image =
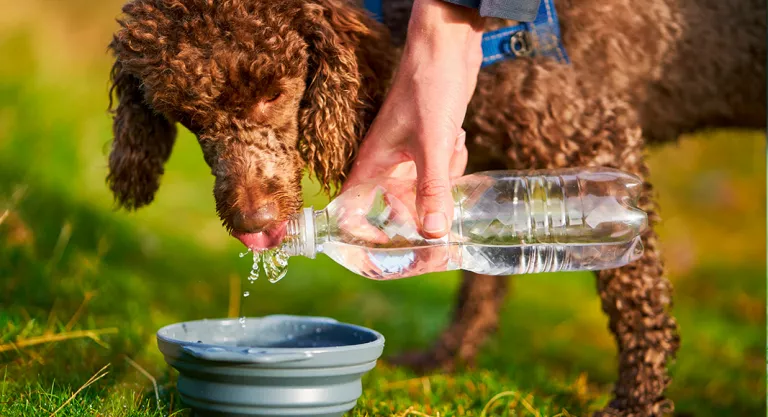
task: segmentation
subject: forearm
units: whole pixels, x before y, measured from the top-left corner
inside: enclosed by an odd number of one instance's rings
[[[482,59],[483,20],[476,9],[459,6],[438,0],[414,0],[405,47],[390,89],[360,148],[345,188],[376,177],[390,175],[411,178],[415,173],[417,182],[417,208],[422,236],[429,238],[440,238],[450,230],[453,206],[450,177],[461,175],[466,166],[467,155],[461,130],[468,103],[473,93]]]
[[[443,39],[447,42],[462,42],[476,39],[477,35],[482,33],[482,20],[477,9],[464,7],[440,0],[415,0],[412,10],[408,30],[408,38],[416,38]]]
[[[430,60],[451,57],[457,60],[456,65],[463,63],[471,65],[479,64],[482,59],[482,51],[480,45],[483,32],[483,22],[477,10],[452,4],[439,0],[415,0],[408,28],[408,34],[404,56],[406,60],[416,58],[420,60],[428,59]]]

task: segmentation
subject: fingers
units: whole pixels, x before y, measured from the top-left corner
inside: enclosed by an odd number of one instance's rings
[[[341,216],[337,223],[340,234],[344,236],[345,243],[358,244],[364,246],[385,244],[389,241],[389,237],[379,228],[371,224],[365,217],[366,212],[353,212]]]

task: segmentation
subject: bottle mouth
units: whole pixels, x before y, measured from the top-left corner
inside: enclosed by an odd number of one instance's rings
[[[315,236],[314,213],[313,207],[307,207],[294,215],[287,221],[285,237],[282,245],[282,249],[287,255],[292,256],[302,255],[313,259],[315,256]]]

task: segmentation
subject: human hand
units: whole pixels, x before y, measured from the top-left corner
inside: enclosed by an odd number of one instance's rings
[[[454,5],[437,0],[416,0],[414,4],[405,47],[390,90],[361,147],[348,179],[342,187],[342,191],[360,183],[386,176],[393,176],[404,179],[417,179],[417,194],[416,205],[422,236],[429,238],[441,238],[450,230],[453,206],[450,178],[463,175],[467,157],[462,126],[468,103],[475,88],[482,57],[481,43],[482,33],[482,22],[476,10]]]

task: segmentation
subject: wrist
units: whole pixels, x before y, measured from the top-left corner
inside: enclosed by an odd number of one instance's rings
[[[415,0],[413,6],[408,28],[408,35],[407,46],[426,46],[432,49],[439,48],[457,49],[457,47],[466,49],[479,48],[483,32],[483,20],[480,16],[478,10],[438,0]]]

